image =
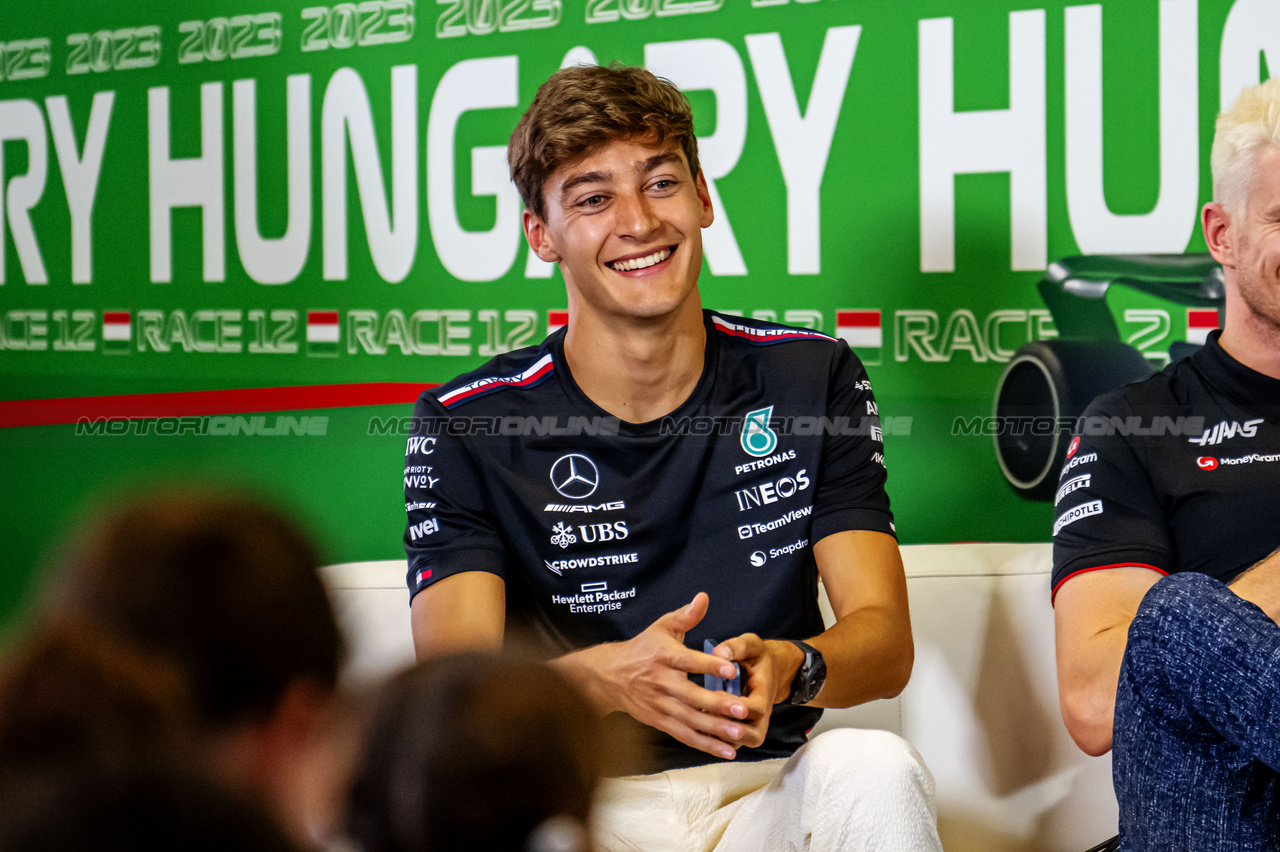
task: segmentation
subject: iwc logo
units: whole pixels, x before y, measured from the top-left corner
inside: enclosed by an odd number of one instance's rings
[[[599,482],[599,473],[594,463],[586,456],[579,454],[567,454],[558,459],[551,468],[550,479],[557,492],[568,499],[576,500],[585,499],[595,492]]]
[[[754,457],[760,458],[768,455],[774,451],[778,442],[777,434],[770,428],[769,422],[773,409],[771,405],[766,407],[749,412],[744,419],[741,438],[741,445],[745,452]]]

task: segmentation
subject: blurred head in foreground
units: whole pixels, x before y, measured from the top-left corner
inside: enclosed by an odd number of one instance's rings
[[[9,814],[24,810],[21,802],[65,777],[83,772],[115,772],[136,767],[160,768],[192,761],[190,746],[194,730],[187,681],[180,671],[87,624],[38,627],[9,652],[0,668],[0,813]]]
[[[92,523],[64,548],[58,559],[44,620],[53,625],[91,625],[186,678],[191,716],[214,772],[226,782],[264,801],[299,838],[317,829],[305,824],[324,734],[337,679],[341,645],[333,615],[317,572],[319,560],[309,540],[283,515],[250,499],[201,491],[171,491],[131,500]]]
[[[0,852],[136,852],[161,849],[191,852],[292,852],[297,849],[262,808],[197,775],[173,769],[163,770],[135,767],[127,768],[77,770],[27,793],[19,806],[0,811]]]
[[[593,791],[604,761],[600,721],[568,683],[546,665],[509,656],[469,653],[429,660],[391,680],[374,704],[351,795],[347,821],[350,837],[363,852],[424,852],[460,849],[564,851],[589,849],[586,828]]]

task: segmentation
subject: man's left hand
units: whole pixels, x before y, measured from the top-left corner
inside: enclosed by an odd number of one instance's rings
[[[793,680],[804,659],[804,653],[791,642],[779,640],[763,640],[755,633],[747,633],[720,643],[713,651],[713,655],[736,663],[740,666],[742,679],[742,703],[746,714],[741,719],[743,732],[735,746],[758,747],[763,743],[768,729],[773,706],[789,697]]]

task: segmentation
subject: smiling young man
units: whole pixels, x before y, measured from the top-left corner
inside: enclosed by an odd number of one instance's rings
[[[1235,105],[1219,117],[1211,158],[1214,200],[1202,209],[1202,225],[1208,249],[1224,268],[1225,322],[1195,354],[1144,380],[1097,399],[1085,414],[1106,421],[1201,422],[1191,435],[1160,432],[1074,438],[1058,495],[1053,582],[1060,702],[1065,723],[1081,749],[1096,755],[1112,750],[1123,850],[1273,849],[1280,834],[1280,731],[1280,523],[1280,78],[1244,91]]]
[[[806,740],[822,711],[898,694],[909,678],[913,655],[904,574],[889,509],[879,425],[867,375],[847,346],[827,335],[703,311],[698,288],[704,230],[715,216],[698,161],[689,103],[673,86],[636,67],[563,69],[544,84],[512,135],[509,152],[513,180],[525,198],[525,237],[540,259],[559,264],[568,294],[569,324],[537,347],[506,354],[420,398],[406,460],[407,547],[414,641],[420,658],[458,648],[497,647],[515,629],[528,629],[548,644],[556,665],[604,713],[615,713],[652,737],[655,775],[611,779],[601,792],[594,831],[601,849],[938,849],[931,778],[911,746],[886,732],[839,730]],[[821,576],[838,620],[825,630],[816,596]],[[741,671],[740,693],[718,687]]]

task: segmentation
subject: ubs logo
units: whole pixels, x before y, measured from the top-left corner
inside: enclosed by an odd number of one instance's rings
[[[587,498],[596,491],[599,481],[598,469],[588,457],[580,454],[567,454],[558,459],[551,468],[550,479],[557,492],[568,499],[578,500]]]

